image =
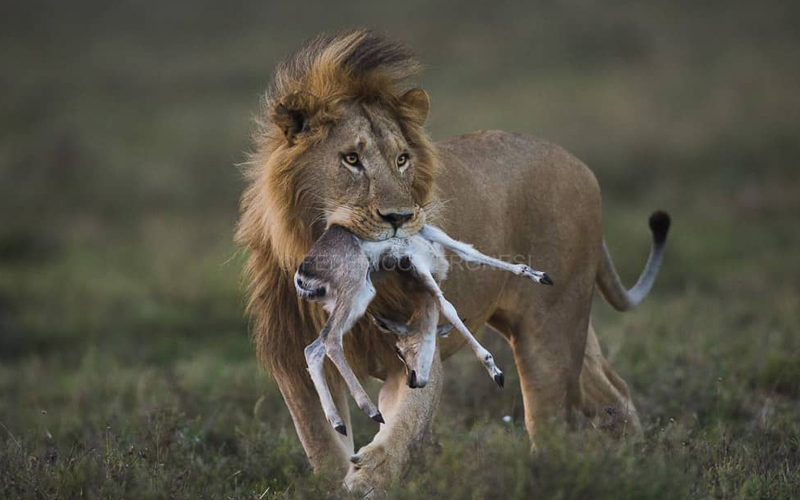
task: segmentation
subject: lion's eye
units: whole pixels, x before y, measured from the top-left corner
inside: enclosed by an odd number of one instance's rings
[[[355,153],[348,153],[343,155],[343,161],[347,164],[351,166],[358,166],[359,164],[359,158],[357,154]]]
[[[407,164],[409,159],[409,155],[407,153],[403,153],[397,157],[396,162],[397,167],[401,169],[405,167]]]

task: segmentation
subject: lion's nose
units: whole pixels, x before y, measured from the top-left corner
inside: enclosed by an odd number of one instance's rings
[[[413,217],[413,211],[393,211],[386,213],[379,211],[378,212],[379,215],[393,226],[395,230]]]

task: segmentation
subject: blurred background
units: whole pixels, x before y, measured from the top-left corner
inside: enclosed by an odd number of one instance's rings
[[[590,165],[604,191],[604,231],[621,274],[631,284],[643,266],[649,244],[646,218],[655,207],[669,210],[674,222],[665,265],[653,294],[639,310],[622,315],[597,301],[593,318],[609,359],[629,384],[647,430],[641,442],[614,444],[595,437],[601,433],[553,434],[547,456],[528,456],[521,400],[509,348],[494,333],[481,336],[509,375],[505,391],[496,390],[466,351],[445,364],[448,379],[433,441],[394,497],[415,498],[422,492],[448,498],[529,498],[532,491],[544,498],[789,498],[800,494],[800,147],[800,5],[796,2],[607,2],[585,1],[489,2],[271,2],[33,0],[0,5],[0,498],[315,498],[341,495],[332,482],[312,476],[279,393],[254,358],[239,279],[244,256],[231,242],[243,180],[237,164],[245,160],[252,120],[276,62],[317,32],[367,26],[410,44],[427,66],[418,83],[432,95],[431,134],[438,139],[489,127],[525,132],[557,142]],[[355,418],[356,445],[364,445],[377,428],[367,420]]]

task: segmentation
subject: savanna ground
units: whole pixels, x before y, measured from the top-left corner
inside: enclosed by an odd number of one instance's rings
[[[447,383],[435,426],[435,440],[392,496],[403,498],[583,498],[797,498],[800,494],[800,141],[800,9],[797,3],[683,2],[646,6],[638,2],[549,2],[524,8],[478,2],[439,8],[414,0],[387,9],[375,3],[351,4],[222,5],[209,2],[81,2],[30,2],[0,6],[0,485],[0,498],[311,498],[345,496],[331,479],[312,476],[277,388],[256,364],[238,280],[243,257],[231,242],[241,178],[235,164],[244,160],[251,118],[277,59],[320,30],[360,25],[376,27],[413,44],[429,67],[419,82],[433,95],[432,133],[437,139],[485,127],[531,132],[564,145],[593,167],[603,187],[605,234],[622,275],[630,284],[641,269],[649,243],[645,220],[652,208],[667,208],[675,218],[666,263],[652,297],[636,311],[619,315],[597,300],[593,317],[609,358],[631,387],[646,430],[641,441],[609,442],[597,431],[547,433],[541,454],[529,456],[519,389],[509,349],[494,333],[481,334],[508,373],[505,391],[497,390],[467,351],[445,363]],[[354,428],[357,445],[365,444],[376,427],[356,410]]]

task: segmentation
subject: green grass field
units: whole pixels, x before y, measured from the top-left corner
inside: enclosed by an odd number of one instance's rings
[[[235,164],[244,160],[251,120],[276,60],[319,31],[355,26],[372,26],[412,44],[428,67],[420,82],[433,96],[431,131],[436,139],[487,127],[517,130],[554,140],[580,157],[596,172],[604,191],[604,231],[621,274],[631,284],[643,265],[650,242],[645,220],[654,207],[669,210],[674,222],[665,265],[653,294],[638,310],[621,315],[597,300],[593,320],[610,361],[631,387],[646,429],[642,440],[615,442],[592,430],[547,433],[540,454],[529,455],[519,387],[508,346],[490,331],[480,335],[507,372],[506,389],[497,390],[465,351],[445,362],[446,387],[435,425],[435,436],[391,498],[702,499],[800,498],[800,64],[800,8],[797,3],[672,2],[668,4],[561,2],[520,7],[471,2],[445,7],[414,0],[390,8],[374,3],[295,5],[79,1],[70,3],[37,1],[0,8],[0,498],[238,498],[254,499],[347,497],[334,479],[312,475],[279,392],[257,363],[243,311],[240,271],[244,257],[231,242],[242,181]],[[354,410],[356,446],[368,443],[377,427]]]

